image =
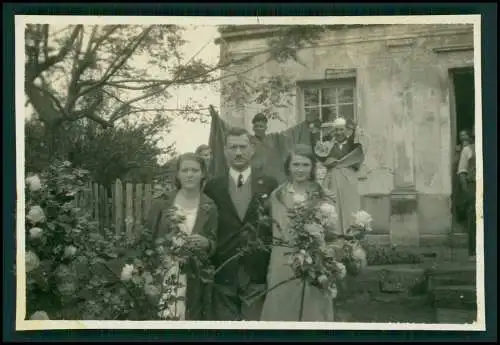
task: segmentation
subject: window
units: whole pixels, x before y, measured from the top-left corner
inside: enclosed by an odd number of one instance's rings
[[[306,120],[311,121],[319,121],[321,123],[332,121],[339,117],[342,117],[349,121],[356,122],[356,115],[355,78],[336,80],[315,83],[305,83],[300,85],[301,103],[303,114]]]

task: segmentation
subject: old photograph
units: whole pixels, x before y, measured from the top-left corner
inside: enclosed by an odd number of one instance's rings
[[[138,17],[16,16],[16,79],[26,81],[16,89],[17,147],[18,186],[17,241],[17,327],[22,329],[89,328],[265,328],[319,327],[323,329],[426,329],[485,330],[482,201],[482,177],[480,16],[348,17],[204,17]]]

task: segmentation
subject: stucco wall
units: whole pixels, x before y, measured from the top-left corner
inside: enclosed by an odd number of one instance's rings
[[[472,26],[460,25],[394,25],[347,29],[329,32],[314,48],[303,49],[299,54],[300,64],[293,62],[280,65],[274,62],[266,63],[251,71],[251,77],[255,79],[276,74],[288,75],[294,81],[325,79],[325,69],[354,69],[356,77],[357,119],[367,139],[365,146],[366,158],[359,183],[359,187],[367,209],[380,215],[376,221],[380,233],[388,233],[390,228],[397,227],[393,218],[396,207],[387,197],[396,190],[414,190],[416,195],[413,203],[417,209],[414,220],[399,220],[403,223],[415,222],[420,234],[442,234],[449,230],[451,223],[450,205],[451,183],[451,143],[452,123],[450,113],[450,85],[449,70],[453,68],[473,66],[473,37]],[[235,125],[242,125],[249,129],[251,119],[258,109],[258,105],[250,104],[236,111],[222,101],[222,116]],[[237,57],[267,49],[265,38],[227,43],[222,49]],[[297,100],[292,96],[290,107],[278,111],[286,123],[276,120],[270,122],[270,131],[278,131],[301,120]],[[265,62],[267,55],[263,54],[253,58],[246,66],[251,67]]]

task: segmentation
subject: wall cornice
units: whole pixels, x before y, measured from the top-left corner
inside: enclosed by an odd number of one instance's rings
[[[320,40],[317,44],[303,48],[304,49],[309,49],[323,47],[356,44],[381,41],[396,42],[411,42],[416,39],[424,37],[454,36],[467,35],[473,35],[473,27],[469,28],[461,28],[443,29],[431,31],[427,30],[420,30],[405,34],[397,34],[375,33],[364,35],[362,38],[359,34],[357,35],[345,36],[341,38],[336,37]],[[243,55],[262,52],[265,52],[268,48],[265,42],[258,44],[252,44],[252,49],[228,49],[231,54],[238,55]],[[437,52],[440,47],[436,47],[432,49]]]

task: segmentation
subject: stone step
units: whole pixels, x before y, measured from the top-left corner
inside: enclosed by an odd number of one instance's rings
[[[460,309],[436,308],[436,313],[435,318],[438,324],[471,324],[477,321],[477,310]]]
[[[476,290],[475,286],[469,285],[451,285],[447,286],[442,286],[434,287],[430,292],[433,302],[435,308],[454,309],[477,310],[477,305]]]
[[[426,270],[418,265],[385,265],[381,266],[369,266],[356,277],[348,276],[346,280],[346,292],[351,296],[362,293],[369,293],[373,294],[384,293],[397,293],[424,294],[427,290]]]
[[[428,289],[430,290],[436,287],[447,286],[452,286],[469,285],[475,287],[476,285],[476,268],[474,263],[470,263],[453,263],[443,264],[436,267],[428,268],[426,273],[428,277]]]

